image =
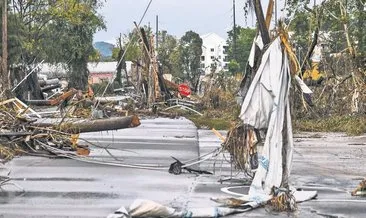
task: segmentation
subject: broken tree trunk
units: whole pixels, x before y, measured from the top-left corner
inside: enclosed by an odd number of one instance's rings
[[[123,117],[117,117],[105,119],[91,120],[86,120],[70,122],[63,122],[60,126],[56,123],[37,123],[37,127],[53,127],[53,128],[64,132],[71,133],[75,134],[76,133],[95,132],[122,129],[136,127],[140,125],[140,119],[135,114],[131,116]]]

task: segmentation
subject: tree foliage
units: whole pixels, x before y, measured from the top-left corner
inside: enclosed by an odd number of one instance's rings
[[[194,91],[197,91],[197,89],[201,72],[200,71],[200,58],[202,54],[202,40],[198,34],[192,31],[189,31],[184,34],[180,40],[180,44],[179,48],[180,52],[179,58],[183,71],[184,79],[188,81],[193,88]]]
[[[366,25],[364,21],[366,19],[365,4],[360,0],[350,0],[346,1],[338,0],[329,0],[315,6],[308,0],[292,0],[287,2],[289,14],[293,14],[293,19],[290,28],[294,32],[293,37],[299,49],[304,53],[307,49],[312,38],[312,34],[315,28],[320,28],[320,34],[323,42],[327,47],[329,53],[336,53],[344,51],[347,51],[349,44],[355,49],[358,56],[362,56],[366,53],[365,42],[366,37],[365,32]],[[322,15],[320,18],[318,15],[321,11]],[[347,35],[349,36],[349,43],[347,42]],[[321,19],[319,23],[317,23],[317,19]],[[346,25],[348,29],[344,29]]]
[[[254,38],[256,33],[255,29],[248,28],[244,28],[240,26],[237,26],[236,29],[236,49],[235,51],[234,48],[234,43],[233,41],[234,33],[233,29],[228,32],[228,36],[227,43],[229,48],[228,51],[228,58],[230,62],[232,67],[228,70],[235,70],[235,72],[231,72],[234,74],[238,72],[244,72],[249,55],[252,44]],[[234,67],[233,63],[237,63],[239,66]]]
[[[182,74],[182,69],[178,62],[179,60],[178,40],[173,36],[167,33],[167,31],[163,30],[164,31],[159,31],[159,35],[158,40],[159,44],[158,51],[157,49],[159,63],[160,63],[162,67],[163,73],[172,74],[173,76],[180,77]]]
[[[105,27],[102,17],[97,13],[97,9],[102,6],[103,0],[41,0],[35,1],[23,0],[9,1],[9,17],[8,21],[9,37],[9,41],[12,42],[9,46],[9,62],[10,66],[15,64],[24,66],[23,71],[26,71],[26,66],[32,63],[37,63],[43,60],[50,63],[64,63],[67,65],[69,78],[69,86],[80,89],[84,89],[88,79],[87,63],[90,57],[98,57],[92,46],[93,34],[100,29]]]

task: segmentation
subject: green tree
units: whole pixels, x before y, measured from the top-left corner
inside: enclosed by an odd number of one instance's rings
[[[365,44],[366,36],[365,32],[366,24],[364,21],[366,19],[365,6],[362,0],[350,0],[346,1],[338,0],[331,0],[325,1],[321,4],[310,7],[310,0],[289,0],[287,3],[287,9],[290,15],[294,14],[294,18],[289,29],[294,32],[293,38],[299,47],[307,49],[312,38],[312,34],[318,25],[321,33],[325,34],[325,40],[330,52],[339,52],[349,47],[349,44],[356,49],[356,55],[363,56],[366,51]],[[318,13],[322,13],[320,20],[320,27],[317,23]],[[345,28],[347,25],[347,31]]]
[[[228,51],[228,59],[231,63],[235,63],[239,64],[239,68],[231,68],[231,70],[236,70],[236,72],[231,72],[234,74],[238,72],[244,72],[249,55],[252,44],[254,38],[256,33],[255,29],[248,28],[244,28],[240,26],[236,26],[236,35],[237,33],[236,42],[236,54],[234,54],[234,44],[233,40],[234,34],[233,30],[232,30],[228,32],[228,36],[227,43],[229,48]]]
[[[11,1],[8,24],[9,28],[9,39],[12,43],[9,48],[10,60],[9,65],[17,69],[12,69],[15,78],[19,81],[25,75],[20,75],[28,71],[27,67],[32,63],[39,63],[42,59],[50,63],[66,63],[68,67],[69,86],[80,89],[84,89],[87,82],[88,75],[87,66],[88,59],[95,56],[95,51],[92,46],[93,34],[98,30],[105,27],[102,17],[98,15],[97,9],[102,6],[103,0],[58,0],[54,1],[44,0],[33,1],[25,0],[19,0],[15,1]],[[37,87],[37,79],[33,78],[34,83],[31,88]],[[33,77],[37,77],[34,73]]]
[[[179,42],[176,38],[176,37],[167,33],[167,31],[163,30],[164,31],[159,31],[159,46],[157,51],[158,53],[158,60],[164,74],[172,74],[176,80],[184,80],[183,68],[180,62],[180,57]],[[182,81],[176,81],[178,83]]]
[[[56,18],[53,22],[49,24],[50,32],[57,32],[60,40],[57,40],[59,45],[51,44],[56,48],[60,49],[63,52],[56,57],[67,63],[69,76],[69,87],[84,90],[86,87],[89,73],[87,67],[89,56],[94,53],[93,42],[93,36],[95,32],[105,27],[102,17],[98,15],[97,10],[101,5],[101,0],[67,0],[63,1],[56,1],[56,4],[51,6],[51,14]]]
[[[180,40],[180,44],[179,48],[180,54],[180,63],[182,67],[183,71],[184,79],[188,81],[196,93],[198,87],[200,74],[201,74],[200,69],[200,58],[202,54],[202,40],[198,34],[192,31],[187,31]]]

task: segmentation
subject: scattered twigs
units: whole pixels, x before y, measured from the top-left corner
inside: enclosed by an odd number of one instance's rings
[[[5,167],[3,164],[0,164],[0,190],[4,191],[3,187],[6,186],[11,185],[16,187],[24,192],[24,189],[15,183],[11,182],[10,173],[12,172],[6,168]]]
[[[273,196],[273,197],[269,202],[269,206],[271,207],[273,211],[280,212],[286,211],[289,212],[296,211],[297,209],[296,200],[289,189],[283,188],[273,188],[272,192]]]

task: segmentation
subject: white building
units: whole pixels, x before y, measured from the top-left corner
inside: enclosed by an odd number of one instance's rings
[[[205,75],[209,74],[215,70],[214,72],[218,72],[222,70],[227,70],[227,63],[228,65],[227,56],[227,48],[228,50],[227,44],[225,39],[214,33],[209,33],[207,34],[199,36],[201,37],[203,42],[202,47],[201,65],[201,69],[204,71]]]

